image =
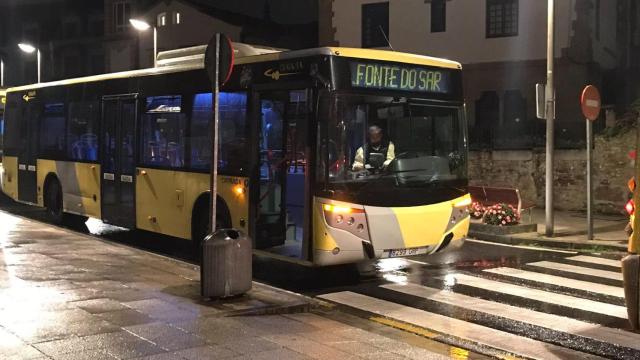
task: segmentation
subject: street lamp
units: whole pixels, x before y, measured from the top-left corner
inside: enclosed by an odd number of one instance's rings
[[[40,50],[33,46],[33,45],[26,43],[19,43],[18,46],[22,51],[28,54],[30,54],[34,52],[35,51],[37,55],[37,82],[40,83],[41,81],[41,55]]]
[[[147,22],[143,20],[131,18],[129,21],[133,28],[139,31],[145,31],[151,28],[151,25]],[[157,65],[157,29],[154,25],[153,28],[153,61],[154,69]]]

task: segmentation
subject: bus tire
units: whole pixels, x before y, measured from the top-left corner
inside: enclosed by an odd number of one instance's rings
[[[44,200],[44,204],[49,222],[58,225],[67,225],[73,227],[81,227],[88,219],[88,217],[80,215],[65,213],[63,207],[63,195],[61,186],[56,177],[51,177],[46,181]]]
[[[209,232],[209,207],[210,205],[208,196],[202,196],[195,204],[192,216],[192,238],[191,236],[194,257],[197,262],[201,261],[202,253],[202,243]],[[230,214],[226,203],[218,196],[216,212],[216,229],[226,228],[230,228],[232,225]]]
[[[44,203],[48,220],[52,223],[57,225],[61,225],[64,221],[63,200],[62,189],[58,180],[54,177],[49,179],[46,183],[44,195]]]

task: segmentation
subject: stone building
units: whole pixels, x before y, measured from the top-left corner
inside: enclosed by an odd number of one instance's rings
[[[320,44],[388,49],[448,58],[463,63],[464,89],[468,112],[471,154],[470,176],[471,182],[519,187],[526,198],[544,205],[544,164],[545,122],[536,118],[535,84],[546,82],[546,47],[547,1],[536,0],[319,0],[319,40]],[[616,113],[621,114],[637,96],[638,80],[634,86],[629,76],[637,76],[640,32],[637,22],[640,17],[640,6],[633,0],[560,0],[556,2],[555,16],[556,92],[558,102],[556,110],[556,144],[558,160],[556,178],[556,205],[562,209],[584,209],[585,127],[579,104],[580,92],[585,85],[594,84],[600,88],[606,110],[594,127],[600,132],[605,126],[605,116],[612,123]],[[625,151],[617,151],[628,146],[618,142],[630,140],[629,136],[618,139],[599,139],[596,146],[608,146],[607,151],[600,152],[613,157],[600,159],[595,176],[603,181],[597,184],[596,203],[601,211],[615,211],[626,203],[626,180],[613,182],[610,178],[613,164],[625,167],[615,174],[625,177],[631,173]]]

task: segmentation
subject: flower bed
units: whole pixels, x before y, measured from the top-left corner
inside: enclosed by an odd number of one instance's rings
[[[503,226],[509,226],[518,224],[520,220],[520,215],[516,209],[512,206],[504,203],[500,203],[486,208],[482,218],[483,223],[490,225]]]
[[[469,209],[470,216],[474,219],[480,219],[484,216],[485,208],[481,203],[477,202],[472,202],[472,203]]]

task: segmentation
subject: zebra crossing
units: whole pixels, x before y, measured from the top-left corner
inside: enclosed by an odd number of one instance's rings
[[[620,260],[590,255],[575,255],[563,258],[531,262],[520,266],[501,266],[472,271],[460,270],[434,277],[423,277],[416,281],[393,281],[323,294],[317,297],[370,318],[396,322],[401,329],[404,325],[423,328],[437,335],[438,339],[459,346],[467,344],[513,356],[534,359],[594,359],[599,358],[640,359],[640,335],[627,330],[628,326],[620,266]],[[402,274],[397,274],[386,279],[402,279]]]

